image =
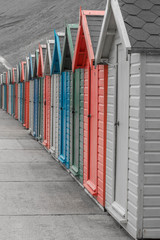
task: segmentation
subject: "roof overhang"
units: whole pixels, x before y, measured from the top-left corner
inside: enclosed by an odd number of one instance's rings
[[[108,62],[109,54],[111,47],[113,39],[117,29],[121,39],[121,41],[123,45],[126,52],[126,59],[128,56],[128,51],[131,50],[131,46],[128,34],[125,25],[123,18],[118,1],[119,0],[108,0],[107,3],[103,22],[97,48],[95,59],[95,65],[100,64],[107,64]]]

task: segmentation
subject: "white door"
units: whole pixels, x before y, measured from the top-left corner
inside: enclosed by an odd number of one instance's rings
[[[127,182],[128,160],[128,115],[129,87],[129,63],[130,62],[126,61],[126,57],[124,49],[121,43],[120,45],[117,45],[117,64],[118,62],[117,68],[116,91],[116,110],[115,133],[116,133],[115,140],[116,138],[115,147],[115,182],[114,186],[115,186],[113,207],[123,219],[126,215],[127,199]]]

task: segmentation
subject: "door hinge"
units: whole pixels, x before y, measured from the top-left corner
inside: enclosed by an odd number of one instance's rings
[[[118,126],[119,126],[119,121],[116,121],[118,122],[114,122],[116,123],[113,125]]]

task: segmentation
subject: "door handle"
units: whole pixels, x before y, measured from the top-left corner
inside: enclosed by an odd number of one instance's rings
[[[44,105],[46,105],[46,99],[44,102]]]
[[[72,110],[72,114],[75,114],[75,110]]]
[[[61,107],[60,110],[63,110],[63,107]]]
[[[118,121],[113,125],[118,126],[119,126],[119,121]]]
[[[88,114],[88,118],[91,118],[91,114]]]

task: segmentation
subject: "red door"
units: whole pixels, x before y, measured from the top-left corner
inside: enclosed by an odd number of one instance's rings
[[[84,146],[84,171],[87,170],[84,173],[84,185],[92,195],[96,195],[97,193],[97,121],[97,116],[98,112],[97,107],[97,101],[98,81],[97,74],[95,69],[91,70],[89,64],[85,70],[84,88],[84,137],[86,140],[87,146]],[[85,143],[85,139],[84,140]]]
[[[51,78],[50,76],[46,76],[44,80],[44,107],[43,105],[44,109],[44,141],[43,143],[49,150],[50,146],[50,113],[51,97]]]
[[[92,194],[96,194],[97,186],[97,85],[96,70],[94,69],[92,70],[91,70],[89,86],[90,90],[89,95],[89,117],[88,115],[89,121],[89,131],[88,135],[89,141],[89,147],[88,166],[88,180],[87,182],[89,186],[90,186],[94,193]]]

